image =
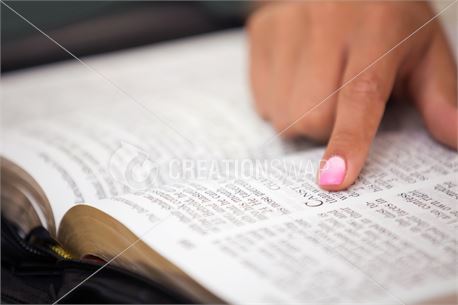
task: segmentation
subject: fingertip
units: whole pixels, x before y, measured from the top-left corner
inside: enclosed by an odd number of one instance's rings
[[[318,172],[318,185],[323,189],[331,191],[336,191],[344,189],[344,183],[347,173],[347,163],[343,156],[338,155],[334,155],[329,158],[323,162],[321,162],[321,166]]]
[[[348,189],[357,179],[364,165],[367,154],[361,149],[355,148],[355,150],[348,149],[344,150],[340,150],[336,153],[332,152],[326,152],[323,159],[320,163],[320,167],[317,174],[317,183],[321,189],[328,191],[340,191]]]

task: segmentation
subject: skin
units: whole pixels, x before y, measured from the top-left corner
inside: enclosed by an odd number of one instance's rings
[[[420,113],[430,134],[439,142],[453,149],[457,148],[458,111],[457,106],[457,66],[451,49],[447,42],[439,22],[434,20],[354,79],[356,75],[434,16],[434,12],[426,2],[357,2],[276,2],[263,5],[253,13],[247,24],[250,46],[250,77],[256,108],[262,117],[271,122],[282,137],[306,137],[312,140],[329,143],[322,159],[326,160],[335,155],[341,156],[345,161],[346,171],[343,181],[337,185],[320,186],[327,190],[335,191],[348,188],[356,179],[365,163],[371,143],[378,128],[389,96],[400,96],[414,104]],[[342,89],[330,96],[335,90],[348,82]]]

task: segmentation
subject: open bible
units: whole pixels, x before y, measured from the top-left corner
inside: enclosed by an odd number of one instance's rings
[[[431,139],[411,108],[390,108],[373,145],[368,161],[357,182],[344,192],[325,192],[316,185],[316,175],[323,149],[304,140],[288,141],[279,139],[272,128],[255,114],[250,102],[244,48],[244,34],[237,32],[227,32],[87,59],[84,63],[72,62],[16,73],[3,78],[2,196],[15,204],[2,207],[4,213],[27,227],[42,224],[75,256],[95,255],[130,270],[160,280],[180,290],[199,302],[260,303],[358,303],[403,304],[455,302],[457,293],[458,163],[457,153],[438,144]]]

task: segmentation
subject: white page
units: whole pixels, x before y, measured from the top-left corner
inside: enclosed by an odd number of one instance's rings
[[[458,157],[456,153],[434,143],[422,130],[406,129],[379,136],[362,177],[347,193],[332,193],[321,191],[311,182],[313,178],[298,171],[297,177],[290,172],[284,177],[279,173],[250,178],[216,181],[199,181],[177,184],[97,202],[90,205],[104,211],[120,221],[152,247],[176,264],[220,297],[234,303],[333,303],[408,304],[456,292],[456,276],[458,212],[457,204],[458,188]],[[320,149],[288,157],[289,161],[299,167],[304,160],[317,160],[322,153]],[[316,198],[327,198],[327,202],[316,206]]]
[[[52,206],[57,226],[66,211],[77,202],[90,202],[143,188],[161,185],[170,180],[166,168],[170,160],[209,160],[251,158],[263,158],[269,155],[280,155],[292,149],[294,145],[282,142],[274,137],[266,150],[262,145],[276,135],[271,126],[259,118],[252,108],[245,77],[244,50],[244,35],[239,32],[229,32],[115,54],[88,59],[87,63],[99,71],[109,80],[120,85],[129,96],[124,95],[115,87],[95,73],[87,70],[78,62],[67,63],[9,76],[2,80],[3,125],[2,154],[24,168],[43,188]],[[145,156],[147,162],[138,171],[136,180],[126,181],[126,173],[129,162]],[[153,173],[154,181],[142,181]]]

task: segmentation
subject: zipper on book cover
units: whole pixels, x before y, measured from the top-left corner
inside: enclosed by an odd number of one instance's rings
[[[2,232],[2,237],[11,245],[17,248],[18,246],[23,251],[29,254],[35,255],[46,258],[61,259],[72,259],[72,256],[55,241],[50,236],[46,229],[42,227],[37,227],[27,234],[25,238],[22,238],[18,232],[19,228],[15,227],[15,225],[8,220],[2,217]]]
[[[29,254],[42,256],[43,257],[47,257],[50,255],[45,252],[35,248],[27,244],[27,243],[23,238],[19,236],[18,229],[11,222],[7,220],[2,217],[2,238],[9,244],[16,248],[20,248],[23,251]]]
[[[36,249],[40,249],[42,251],[51,255],[56,258],[60,259],[67,260],[73,259],[73,256],[67,251],[56,241],[52,238],[47,230],[43,227],[34,228],[27,236],[26,240],[29,244],[33,245]]]

